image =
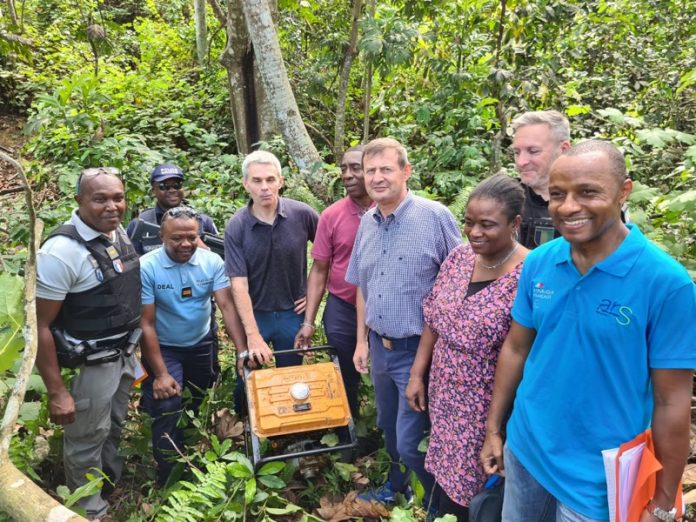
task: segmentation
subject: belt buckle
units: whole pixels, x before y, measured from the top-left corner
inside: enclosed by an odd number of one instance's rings
[[[393,344],[392,340],[385,337],[380,336],[383,345],[386,350],[392,351],[393,349]]]

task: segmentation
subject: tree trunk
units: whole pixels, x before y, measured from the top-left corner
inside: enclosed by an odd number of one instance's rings
[[[507,132],[507,120],[505,114],[505,107],[502,99],[503,93],[503,87],[494,75],[493,80],[494,84],[492,92],[498,100],[496,107],[496,114],[498,118],[500,126],[499,132],[495,135],[492,145],[491,158],[489,171],[493,173],[497,172],[500,168],[502,164],[502,144]],[[500,13],[497,38],[496,39],[496,49],[494,65],[496,71],[500,66],[500,62],[505,23],[506,11],[506,0],[500,0]]]
[[[14,0],[7,0],[7,4],[8,12],[9,12],[13,27],[17,28],[20,25],[19,22],[16,11],[15,4]]]
[[[287,75],[270,9],[266,0],[241,0],[249,34],[253,43],[258,65],[270,104],[273,109],[280,129],[291,156],[303,174],[309,186],[318,197],[327,200],[327,191],[321,175],[316,175],[321,165],[321,157],[309,136],[303,122]]]
[[[0,152],[0,158],[16,168],[22,181],[30,224],[30,239],[25,270],[25,315],[26,325],[24,330],[25,346],[20,367],[15,377],[15,382],[8,398],[0,427],[0,506],[3,512],[19,522],[59,521],[86,521],[52,498],[16,468],[9,458],[10,443],[36,357],[38,342],[36,311],[36,252],[40,243],[43,224],[36,220],[32,192],[23,169],[14,159]]]
[[[336,116],[333,148],[334,158],[337,163],[344,149],[345,127],[346,101],[352,63],[357,53],[357,42],[359,21],[362,5],[362,0],[353,0],[352,21],[351,30],[339,78],[339,84],[337,98]]]
[[[372,86],[372,80],[373,72],[372,63],[368,62],[366,66],[365,79],[364,104],[363,123],[363,143],[367,143],[369,139],[370,115],[371,96]],[[374,19],[376,8],[376,4],[375,0],[368,0],[367,9],[370,17]]]
[[[194,13],[195,25],[196,45],[197,59],[199,67],[204,67],[206,63],[207,53],[207,36],[206,13],[206,5],[205,0],[194,0]]]
[[[238,153],[247,154],[251,151],[251,145],[259,140],[255,112],[255,103],[253,77],[253,54],[251,49],[243,13],[239,0],[228,0],[226,21],[227,45],[221,56],[220,61],[227,71],[230,106]]]

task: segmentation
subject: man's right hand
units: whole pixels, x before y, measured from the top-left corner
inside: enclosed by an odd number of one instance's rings
[[[314,332],[314,328],[309,324],[303,323],[298,332],[295,338],[294,343],[294,349],[305,349],[312,346],[312,339]]]
[[[178,382],[168,373],[165,373],[154,378],[153,385],[153,397],[157,400],[167,399],[181,394],[181,388]]]
[[[426,393],[425,384],[422,378],[418,377],[410,377],[405,393],[408,403],[412,410],[419,412],[424,412],[426,409]]]
[[[247,349],[249,357],[249,365],[252,369],[258,364],[262,365],[270,363],[274,357],[273,352],[260,334],[259,332],[251,335],[247,336]]]
[[[75,403],[71,394],[64,388],[55,394],[49,393],[49,402],[48,400],[50,420],[56,424],[61,425],[68,425],[75,421]]]
[[[369,371],[369,349],[367,341],[358,341],[356,348],[354,353],[353,360],[356,370],[360,373],[367,374]]]
[[[503,439],[500,433],[494,433],[488,432],[486,436],[480,455],[480,461],[486,474],[499,474],[504,476],[503,447]]]

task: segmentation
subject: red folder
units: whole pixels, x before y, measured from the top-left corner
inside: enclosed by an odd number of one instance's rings
[[[616,522],[639,522],[642,513],[648,503],[654,496],[656,485],[656,473],[662,469],[662,464],[656,459],[651,430],[647,429],[632,440],[620,445],[616,461]],[[638,474],[632,491],[627,520],[621,520],[618,507],[620,498],[619,483],[619,459],[622,453],[644,442],[645,446],[641,457]],[[677,511],[677,518],[683,516],[682,485],[680,481],[674,504]]]

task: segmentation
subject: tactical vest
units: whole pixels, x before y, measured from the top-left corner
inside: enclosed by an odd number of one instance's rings
[[[533,249],[548,241],[560,236],[554,227],[548,212],[548,203],[527,186],[523,184],[522,185],[525,190],[525,200],[523,208],[522,219],[518,240],[521,244],[529,249]]]
[[[139,326],[141,311],[141,286],[139,257],[125,233],[119,228],[116,232],[116,239],[113,243],[102,235],[89,241],[84,240],[73,225],[63,225],[54,231],[48,238],[60,235],[68,237],[83,245],[90,253],[90,259],[100,284],[86,291],[67,294],[60,312],[53,325],[66,331],[70,335],[78,339],[85,340],[101,339],[130,331]]]
[[[161,246],[162,245],[162,241],[159,235],[154,236],[144,237],[140,239],[143,253],[147,253]],[[144,221],[159,225],[162,223],[158,222],[155,208],[150,208],[141,212],[138,218]]]

